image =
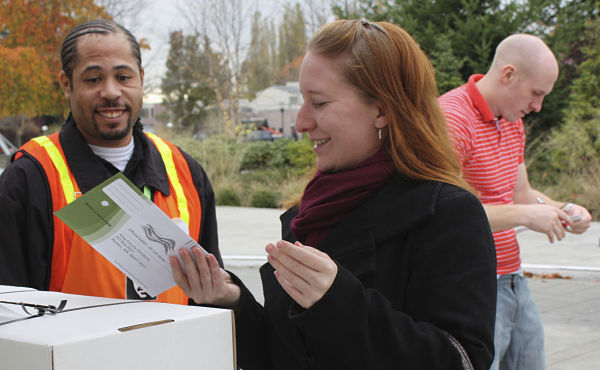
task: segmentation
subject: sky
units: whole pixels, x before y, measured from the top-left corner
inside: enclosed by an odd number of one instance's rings
[[[169,50],[169,32],[182,29],[185,33],[189,26],[182,12],[186,0],[142,0],[145,5],[141,11],[125,19],[115,19],[130,30],[138,39],[145,38],[148,42],[151,48],[150,50],[142,50],[142,63],[145,70],[145,86],[147,91],[154,90],[160,87],[161,77],[166,71],[165,63]],[[257,0],[257,8],[266,17],[270,17],[277,21],[283,13],[284,5],[289,0]]]
[[[161,76],[166,72],[165,62],[169,51],[169,35],[172,31],[183,30],[185,34],[189,28],[189,24],[183,15],[182,10],[187,0],[142,0],[145,5],[141,11],[130,17],[116,20],[130,30],[138,39],[145,38],[150,45],[150,50],[142,50],[142,62],[145,72],[145,82],[146,90],[153,90],[160,87]],[[261,13],[268,15],[277,19],[279,9],[283,10],[283,5],[287,0],[259,0],[257,6]]]
[[[160,87],[160,78],[165,71],[165,63],[169,48],[168,41],[169,33],[182,27],[177,8],[173,5],[181,0],[170,1],[146,0],[146,7],[132,19],[117,20],[131,31],[138,39],[145,38],[150,46],[150,50],[142,49],[142,61],[145,72],[145,85],[149,88]]]

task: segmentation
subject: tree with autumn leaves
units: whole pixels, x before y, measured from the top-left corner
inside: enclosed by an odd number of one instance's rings
[[[73,26],[88,19],[103,18],[110,18],[103,8],[95,5],[93,0],[40,0],[36,1],[20,0],[0,0],[0,82],[0,117],[20,115],[33,116],[46,115],[63,116],[69,109],[59,84],[58,75],[61,68],[59,53],[63,38]]]

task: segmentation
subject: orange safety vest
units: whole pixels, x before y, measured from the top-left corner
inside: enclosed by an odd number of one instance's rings
[[[54,215],[54,237],[49,290],[66,293],[127,299],[127,279],[125,275]],[[172,218],[178,217],[186,221],[192,239],[198,240],[201,221],[201,203],[186,160],[177,147],[153,134],[146,133],[157,148],[165,165],[169,181],[171,195],[165,196],[159,191],[154,191],[154,203]],[[60,143],[58,133],[35,138],[23,145],[22,149],[37,159],[44,168],[50,186],[54,213],[77,198],[80,190],[74,177],[70,170]],[[188,298],[180,288],[176,286],[159,295],[156,299],[161,302],[187,304]],[[18,153],[15,159],[23,155]]]

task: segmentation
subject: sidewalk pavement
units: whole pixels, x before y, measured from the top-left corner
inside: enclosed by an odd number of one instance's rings
[[[541,314],[545,329],[547,370],[557,370],[600,369],[600,223],[595,222],[589,230],[582,235],[567,234],[566,238],[559,242],[550,243],[545,235],[525,229],[519,229],[518,237],[520,245],[524,272],[532,274],[528,282]],[[265,245],[280,239],[281,229],[278,217],[284,210],[240,207],[217,207],[220,246],[226,268],[234,272],[242,279],[258,300],[263,299],[258,267],[266,262]]]

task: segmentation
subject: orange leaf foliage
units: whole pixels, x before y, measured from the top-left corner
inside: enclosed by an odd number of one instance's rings
[[[288,81],[297,81],[299,77],[299,74],[304,55],[298,57],[289,63],[282,67],[282,68],[277,75],[277,79],[278,83],[283,84]]]
[[[99,18],[110,18],[101,7],[96,6],[92,0],[0,0],[0,71],[0,107],[0,116],[25,114],[30,115],[62,115],[68,108],[58,82],[58,76],[61,68],[59,53],[63,38],[73,26],[85,20]]]
[[[25,47],[7,48],[0,46],[0,81],[4,81],[0,88],[0,116],[23,114],[30,116],[38,115],[46,111],[50,111],[54,108],[48,105],[51,97],[55,94],[52,76],[48,63],[39,63],[43,59],[34,47]]]
[[[531,278],[544,279],[572,279],[572,277],[567,275],[568,276],[564,276],[558,273],[544,274],[538,274],[525,271],[523,273],[525,277]]]

